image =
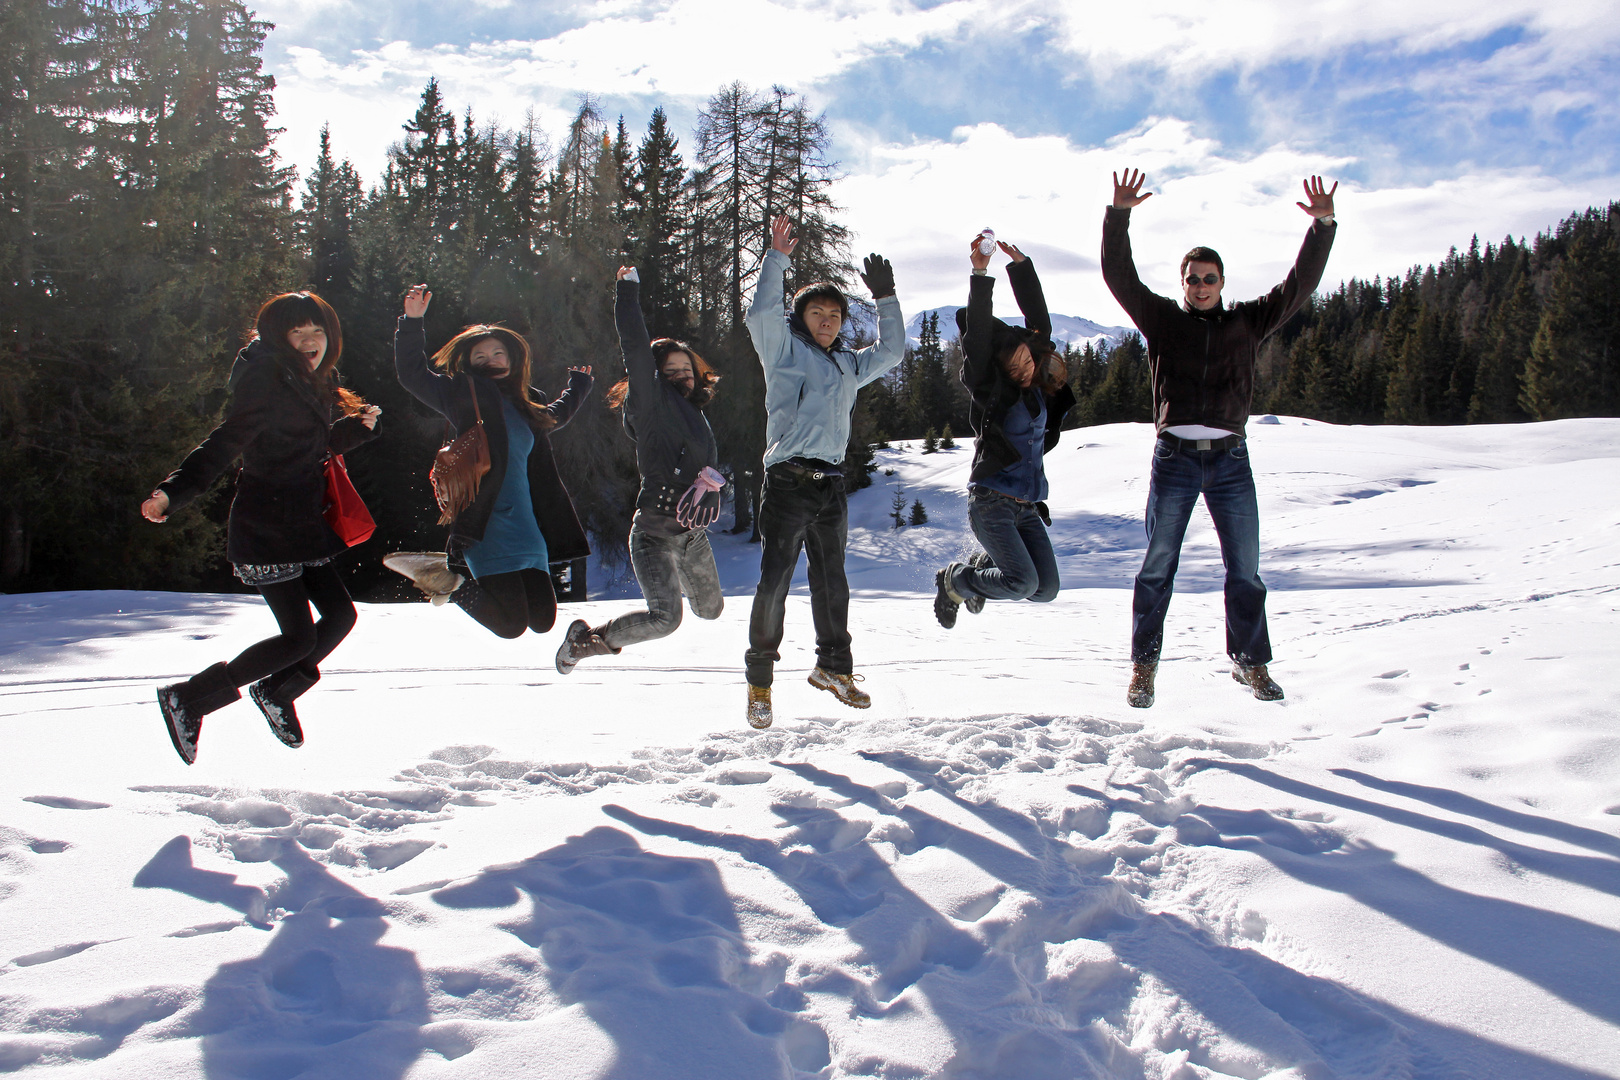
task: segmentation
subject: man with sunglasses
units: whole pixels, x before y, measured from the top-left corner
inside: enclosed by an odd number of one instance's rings
[[[1255,365],[1261,343],[1298,311],[1320,282],[1336,231],[1333,193],[1317,175],[1304,182],[1308,201],[1295,204],[1314,219],[1287,279],[1261,298],[1223,306],[1224,267],[1219,255],[1207,247],[1194,247],[1181,261],[1182,303],[1152,292],[1138,279],[1128,233],[1131,209],[1148,199],[1141,171],[1114,174],[1114,197],[1103,224],[1102,271],[1110,290],[1142,334],[1147,348],[1157,440],[1154,449],[1146,513],[1147,549],[1134,585],[1132,632],[1133,673],[1126,700],[1133,707],[1151,707],[1167,612],[1184,534],[1199,496],[1204,497],[1219,539],[1225,571],[1226,644],[1235,679],[1262,701],[1281,700],[1283,692],[1266,670],[1272,658],[1264,606],[1266,590],[1259,575],[1259,523],[1256,494],[1244,434],[1252,397]]]

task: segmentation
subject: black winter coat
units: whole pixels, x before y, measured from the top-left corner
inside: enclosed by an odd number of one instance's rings
[[[1261,343],[1299,310],[1320,283],[1337,228],[1313,220],[1287,279],[1262,297],[1202,313],[1151,291],[1138,279],[1128,233],[1130,210],[1110,207],[1105,213],[1101,269],[1110,290],[1144,336],[1148,355],[1156,430],[1161,433],[1175,425],[1204,425],[1243,435],[1252,402],[1255,365]]]
[[[447,419],[457,437],[476,423],[472,394],[476,391],[490,450],[491,470],[481,479],[476,497],[450,527],[447,550],[453,552],[482,539],[505,475],[509,457],[507,433],[499,386],[494,380],[467,370],[452,377],[438,374],[429,369],[423,320],[402,316],[398,321],[395,340],[396,373],[400,383],[414,396]],[[556,422],[549,429],[532,420],[528,422],[536,440],[528,459],[528,475],[533,511],[553,563],[586,557],[590,552],[588,540],[558,470],[548,434],[570,421],[592,386],[592,377],[581,372],[570,372],[569,387],[543,409]],[[544,402],[546,396],[535,388],[535,395]]]
[[[1018,462],[1022,456],[1003,432],[1007,411],[1014,406],[1027,407],[1026,395],[1042,393],[1037,387],[1023,388],[1010,378],[995,356],[1007,343],[1049,341],[1052,327],[1043,291],[1030,258],[1007,265],[1008,279],[1026,325],[1020,329],[993,317],[993,278],[987,275],[971,276],[969,306],[956,312],[964,356],[961,378],[970,395],[969,419],[975,434],[975,455],[969,482],[982,482]],[[1046,396],[1045,451],[1050,452],[1059,442],[1061,425],[1077,399],[1067,382],[1055,393]]]
[[[357,417],[341,417],[336,401],[323,401],[313,385],[288,369],[270,346],[255,340],[240,352],[229,376],[229,399],[224,420],[157,488],[170,496],[170,514],[203,495],[239,456],[242,464],[228,521],[227,559],[234,564],[270,564],[319,561],[346,550],[346,545],[326,523],[322,513],[325,493],[324,463],[330,453],[345,453],[377,436]]]
[[[623,426],[635,441],[641,485],[636,504],[638,510],[673,517],[677,502],[703,468],[716,466],[718,461],[717,443],[704,413],[676,387],[659,376],[648,333],[639,305],[639,286],[635,281],[619,280],[615,310],[618,333],[629,383],[623,406]]]

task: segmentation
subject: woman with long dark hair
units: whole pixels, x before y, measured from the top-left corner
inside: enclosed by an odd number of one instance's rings
[[[648,607],[622,615],[593,630],[583,619],[573,621],[555,658],[558,672],[567,675],[583,657],[618,652],[625,646],[668,636],[681,624],[683,592],[697,617],[710,621],[720,616],[724,601],[706,527],[716,519],[723,477],[714,469],[719,459],[715,439],[702,410],[712,399],[718,377],[690,345],[671,338],[650,339],[639,304],[639,279],[633,266],[619,268],[615,312],[626,377],[611,388],[606,399],[610,407],[620,410],[624,429],[636,443],[641,484],[629,537],[632,566]]]
[[[385,557],[384,564],[413,580],[437,604],[449,598],[481,624],[502,638],[516,638],[528,630],[544,634],[554,625],[557,605],[549,564],[588,556],[589,543],[556,467],[549,434],[568,423],[593,385],[589,366],[569,367],[569,386],[552,402],[531,385],[530,349],[523,337],[500,325],[474,325],[462,329],[431,358],[436,372],[429,368],[423,319],[433,294],[422,284],[409,289],[395,336],[396,373],[402,385],[419,400],[445,417],[457,437],[481,423],[487,436],[490,465],[469,505],[455,513],[445,552],[401,552]],[[451,562],[468,570],[460,575]]]
[[[293,702],[320,678],[319,664],[346,636],[356,622],[355,608],[331,560],[347,546],[324,519],[327,459],[371,440],[381,410],[336,383],[336,369],[342,350],[341,324],[330,306],[313,292],[295,292],[274,296],[259,309],[252,339],[237,357],[229,379],[230,397],[224,420],[144,502],[140,512],[157,524],[204,493],[237,458],[242,461],[228,523],[227,556],[240,580],[259,589],[276,619],[281,633],[253,645],[229,662],[218,662],[186,681],[159,689],[158,698],[174,747],[186,764],[194,763],[203,716],[237,700],[245,684],[279,740],[292,748],[302,745],[303,735]],[[311,603],[321,618],[312,620]]]
[[[1062,421],[1076,400],[1064,364],[1051,339],[1051,321],[1034,265],[1016,246],[998,242],[998,248],[1012,259],[1006,273],[1026,325],[1017,328],[992,316],[993,278],[985,274],[990,260],[982,233],[970,247],[970,300],[957,314],[964,356],[961,378],[970,395],[969,419],[975,434],[975,450],[969,485],[969,523],[984,549],[966,564],[953,562],[936,573],[935,616],[944,628],[954,627],[959,606],[978,613],[987,599],[1028,599],[1041,604],[1055,599],[1060,587],[1056,558],[1046,527],[1049,522],[1044,454],[1057,445]]]

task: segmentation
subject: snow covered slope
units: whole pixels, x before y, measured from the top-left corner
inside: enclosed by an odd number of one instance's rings
[[[1100,350],[1110,348],[1128,334],[1137,332],[1132,327],[1106,326],[1078,316],[1052,314],[1053,339],[1060,348],[1068,343],[1081,350],[1088,342]],[[910,316],[906,325],[908,346],[916,347],[923,318],[932,313],[938,313],[941,340],[947,342],[956,340],[959,336],[954,314],[960,305],[949,305],[926,310]],[[1013,314],[1016,310],[1009,292],[995,314],[1010,325],[1024,326],[1023,315]]]
[[[285,750],[247,702],[208,718],[196,767],[182,766],[162,733],[152,691],[265,635],[271,619],[254,598],[124,593],[0,596],[0,1071],[75,1079],[803,1078],[808,1077],[1553,1080],[1620,1076],[1620,542],[1620,420],[1455,429],[1344,428],[1285,418],[1251,423],[1281,704],[1260,704],[1232,682],[1222,656],[1219,550],[1201,512],[1188,538],[1154,709],[1124,705],[1130,579],[1140,557],[1150,431],[1130,424],[1068,433],[1051,458],[1053,528],[1066,588],[1052,605],[994,604],[945,632],[930,617],[931,570],[971,548],[960,494],[970,452],[893,452],[851,509],[852,632],[874,708],[854,713],[803,683],[814,653],[803,582],[791,598],[774,730],[744,727],[741,661],[758,547],[716,535],[729,606],[722,617],[557,677],[550,666],[561,632],[502,642],[452,608],[370,605],[303,705],[308,745]],[[928,526],[886,528],[895,487],[928,507]],[[596,621],[630,605],[602,599],[563,612]]]

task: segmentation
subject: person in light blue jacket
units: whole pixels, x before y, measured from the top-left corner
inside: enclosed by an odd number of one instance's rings
[[[772,242],[745,322],[764,369],[767,417],[764,491],[758,523],[762,538],[761,577],[752,608],[746,664],[749,724],[758,729],[771,726],[771,689],[782,636],[786,599],[801,549],[807,552],[812,614],[816,632],[817,664],[807,681],[855,708],[870,707],[870,697],[855,684],[848,620],[849,594],[844,564],[848,517],[843,471],[852,415],[859,388],[891,371],[904,358],[904,323],[889,262],[875,253],[865,258],[862,279],[871,293],[878,312],[878,342],[857,351],[843,344],[849,303],[838,286],[825,282],[805,286],[794,295],[791,314],[784,310],[784,277],[798,241],[786,216],[772,222]]]

